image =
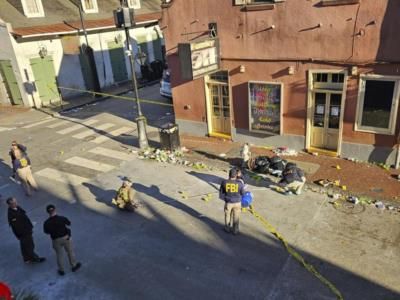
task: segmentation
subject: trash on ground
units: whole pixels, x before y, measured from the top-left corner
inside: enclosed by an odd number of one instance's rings
[[[184,164],[183,155],[182,151],[177,150],[173,151],[164,150],[158,149],[150,149],[143,151],[139,152],[139,156],[137,156],[141,159],[151,159],[155,160],[159,162],[163,162],[175,164]]]
[[[322,180],[318,180],[316,183],[321,186],[325,187],[325,188],[330,186],[334,184],[334,181],[327,179],[320,179]]]
[[[354,204],[358,204],[360,202],[358,197],[353,196],[349,196],[347,199],[347,201]]]
[[[340,165],[336,165],[336,169],[338,170],[342,170],[341,169]]]
[[[337,200],[342,198],[342,195],[338,193],[334,193],[336,194],[333,194],[333,199]]]
[[[385,206],[383,202],[381,201],[377,201],[373,204],[375,204],[375,207],[382,210],[385,209]]]
[[[296,150],[288,148],[289,147],[278,147],[273,150],[274,153],[278,155],[289,156],[297,156],[298,154],[298,152]]]
[[[226,154],[225,153],[221,153],[220,155],[219,153],[219,157],[226,157]]]

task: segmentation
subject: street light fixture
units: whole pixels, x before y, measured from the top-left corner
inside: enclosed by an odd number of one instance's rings
[[[148,148],[148,140],[146,130],[146,117],[142,114],[139,96],[138,92],[136,75],[134,63],[134,56],[133,58],[130,42],[129,28],[133,27],[135,23],[134,18],[134,10],[129,8],[125,0],[121,2],[123,6],[114,11],[115,24],[117,28],[124,28],[126,37],[126,45],[127,49],[126,53],[129,59],[132,79],[132,83],[135,95],[136,100],[138,117],[136,119],[137,126],[138,132],[139,146],[141,150]]]

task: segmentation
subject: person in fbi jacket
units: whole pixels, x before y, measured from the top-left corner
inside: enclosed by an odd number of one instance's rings
[[[243,181],[237,179],[237,169],[231,169],[229,172],[229,179],[222,181],[220,188],[220,198],[225,201],[225,205],[224,209],[225,215],[225,225],[224,229],[227,233],[231,232],[236,235],[239,233],[239,221],[241,210],[241,201],[242,195],[245,193]]]

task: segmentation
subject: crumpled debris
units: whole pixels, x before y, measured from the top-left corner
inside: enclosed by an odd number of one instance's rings
[[[273,150],[274,153],[278,155],[289,156],[297,156],[298,154],[298,152],[296,150],[288,148],[289,147],[278,147]]]
[[[358,197],[353,196],[349,196],[347,199],[347,201],[354,204],[358,204],[360,202]]]
[[[151,159],[155,160],[159,162],[163,162],[175,164],[183,164],[184,160],[183,159],[183,154],[182,152],[178,150],[172,151],[157,149],[147,149],[147,150],[139,152],[139,158],[142,159]]]
[[[182,149],[180,150],[170,151],[168,150],[154,149],[151,148],[146,150],[138,152],[138,159],[147,159],[154,160],[160,162],[186,166],[188,167],[192,167],[198,170],[212,170],[212,168],[201,162],[193,163],[185,159]]]
[[[376,208],[381,209],[381,210],[385,209],[385,206],[383,202],[381,201],[375,201],[375,203],[374,203]]]

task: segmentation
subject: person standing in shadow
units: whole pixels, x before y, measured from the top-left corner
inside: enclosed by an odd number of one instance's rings
[[[66,274],[65,273],[63,263],[63,249],[67,252],[68,257],[72,272],[76,272],[81,266],[81,263],[76,260],[72,245],[71,234],[71,230],[67,226],[71,226],[71,222],[65,217],[57,215],[55,206],[51,204],[46,207],[47,214],[48,212],[49,217],[44,223],[44,233],[48,234],[51,236],[53,248],[56,252],[58,269],[58,274],[62,276]]]
[[[9,206],[8,211],[8,222],[13,232],[16,237],[20,242],[20,246],[22,255],[24,262],[28,264],[33,263],[40,263],[45,261],[45,257],[40,257],[35,253],[34,249],[35,247],[33,239],[33,227],[32,223],[24,210],[19,206],[15,197],[11,197],[6,200],[7,205]]]

